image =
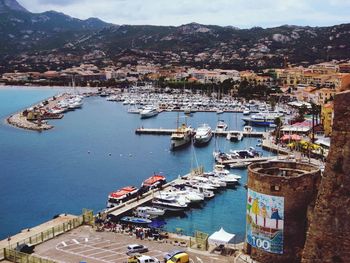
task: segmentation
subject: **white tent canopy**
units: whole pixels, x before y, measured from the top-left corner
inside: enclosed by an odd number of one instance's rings
[[[222,228],[220,230],[215,232],[208,238],[208,242],[212,244],[220,245],[221,244],[227,244],[234,239],[235,235],[227,232]]]

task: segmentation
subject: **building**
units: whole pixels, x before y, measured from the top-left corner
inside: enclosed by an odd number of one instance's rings
[[[261,263],[300,262],[302,251],[305,241],[308,222],[307,212],[310,204],[315,201],[317,193],[317,188],[320,177],[320,170],[318,167],[304,163],[279,161],[279,162],[272,161],[252,164],[248,168],[248,180],[246,232],[246,241],[245,248],[247,254],[250,254],[251,258]]]
[[[333,118],[333,113],[334,115],[333,108],[333,103],[328,103],[324,105],[323,105],[321,109],[321,120],[323,127],[325,136],[329,136],[332,134]]]
[[[333,63],[325,62],[323,63],[321,63],[309,66],[309,68],[313,73],[324,74],[334,74],[340,72],[339,65]]]

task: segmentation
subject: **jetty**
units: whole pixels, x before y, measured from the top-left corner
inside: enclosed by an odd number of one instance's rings
[[[176,132],[176,129],[160,128],[138,128],[135,130],[135,134],[142,135],[170,135],[175,132]],[[267,133],[265,132],[256,132],[228,131],[224,131],[216,132],[218,131],[213,131],[213,134],[216,136],[227,136],[228,133],[238,133],[242,132],[243,136],[246,137],[257,137],[261,138],[262,137],[266,137]]]
[[[251,163],[256,162],[260,162],[272,160],[277,160],[277,156],[266,156],[268,157],[263,157],[245,158],[241,158],[231,159],[223,161],[218,162],[218,164],[227,165],[239,163],[244,162],[249,162]],[[285,159],[280,157],[279,157],[278,160]]]
[[[139,206],[141,206],[149,202],[154,198],[154,194],[160,190],[161,189],[153,189],[144,194],[138,198],[133,198],[126,202],[119,205],[106,210],[104,212],[105,215],[111,215],[117,217],[118,217],[134,209]],[[178,178],[162,186],[162,187],[161,191],[169,189],[173,184],[179,183],[182,180]],[[181,177],[184,178],[189,178],[191,174],[187,174],[187,175]]]
[[[53,108],[57,106],[58,102],[67,98],[70,94],[65,93],[55,96],[51,97],[36,104],[32,106],[25,110],[16,113],[10,116],[6,119],[7,123],[15,127],[30,130],[39,131],[48,130],[53,128],[53,126],[46,123],[45,119],[59,119],[64,116],[61,114],[53,114],[41,117],[35,120],[29,120],[28,116],[25,116],[24,112],[27,111],[37,112],[40,116],[42,115],[41,110],[42,108],[46,111]],[[30,111],[27,109],[31,109]]]

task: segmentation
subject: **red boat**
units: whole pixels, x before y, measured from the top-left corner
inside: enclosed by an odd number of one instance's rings
[[[138,190],[136,187],[132,186],[126,186],[114,192],[110,193],[108,197],[107,208],[110,208],[125,202],[137,196]]]
[[[166,177],[162,175],[156,174],[146,179],[142,184],[142,188],[149,190],[156,189],[154,188],[159,188],[166,183]]]

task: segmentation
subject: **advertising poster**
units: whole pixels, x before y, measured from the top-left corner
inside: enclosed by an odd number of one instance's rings
[[[282,197],[267,195],[248,189],[247,206],[246,238],[248,243],[252,246],[271,253],[283,254],[283,238],[284,216],[284,197]]]

